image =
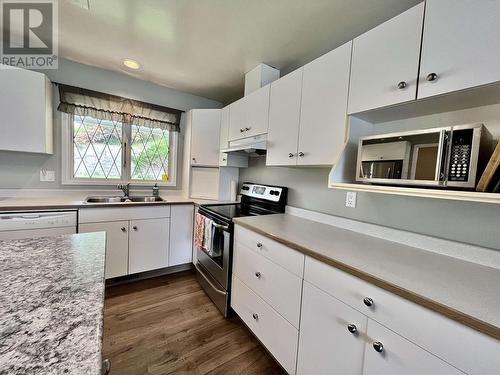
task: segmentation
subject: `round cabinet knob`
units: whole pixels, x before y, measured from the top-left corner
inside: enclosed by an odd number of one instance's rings
[[[240,128],[240,132],[242,133],[246,130],[244,128]]]
[[[302,152],[299,152],[298,155],[299,157],[303,157],[306,155]]]
[[[121,227],[121,230],[122,232],[126,232],[126,228],[125,227]]]
[[[383,352],[384,348],[382,343],[377,341],[373,343],[373,347],[375,351],[380,353]]]
[[[245,131],[247,131],[251,130],[251,127],[247,127],[246,126]]]
[[[365,297],[363,301],[366,306],[369,307],[373,306],[374,302],[372,298],[369,297]]]
[[[137,231],[138,229],[138,227],[137,226],[133,226],[133,230]]]
[[[294,154],[293,153],[289,153],[288,156],[289,158],[293,158],[294,156]]]
[[[435,81],[438,79],[438,75],[435,73],[431,73],[427,75],[426,80],[430,82]]]
[[[196,162],[196,158],[193,157],[192,160],[194,162]]]
[[[404,81],[400,81],[402,82],[399,82],[397,86],[399,90],[400,89],[403,89],[407,87],[407,83]]]
[[[262,248],[263,244],[260,242],[259,242],[255,245],[259,248]]]
[[[253,313],[252,317],[253,317],[254,320],[258,320],[258,314],[257,313]]]
[[[357,333],[357,328],[355,324],[349,324],[347,327],[347,328],[349,332],[354,334]]]
[[[261,273],[259,272],[255,272],[255,276],[259,279],[261,278]]]

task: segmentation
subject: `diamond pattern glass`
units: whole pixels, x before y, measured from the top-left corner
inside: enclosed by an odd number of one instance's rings
[[[119,121],[101,120],[86,116],[74,115],[73,124],[74,178],[81,178],[106,179],[121,179],[122,152],[122,125]]]
[[[131,125],[131,180],[156,181],[166,181],[168,178],[168,167],[170,146],[169,137],[169,131],[165,129],[144,127]]]

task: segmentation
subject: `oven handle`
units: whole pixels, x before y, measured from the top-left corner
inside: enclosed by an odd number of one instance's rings
[[[216,292],[222,295],[224,295],[227,293],[224,291],[222,291],[210,281],[198,265],[199,264],[195,264],[195,267],[198,272],[203,278],[214,290]]]
[[[221,230],[227,231],[229,230],[229,226],[228,225],[224,225],[218,224],[212,221],[212,226],[218,229],[223,229]]]

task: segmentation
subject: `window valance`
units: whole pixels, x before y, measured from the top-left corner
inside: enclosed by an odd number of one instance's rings
[[[58,84],[60,100],[58,110],[62,112],[92,117],[100,119],[118,121],[135,125],[166,129],[166,130],[180,132],[179,124],[182,111],[170,108],[122,97],[62,84]]]

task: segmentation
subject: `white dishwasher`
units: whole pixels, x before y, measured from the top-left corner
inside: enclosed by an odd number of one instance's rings
[[[45,212],[26,212],[0,213],[0,240],[4,240],[53,236],[76,233],[77,227],[77,211],[47,211]]]

